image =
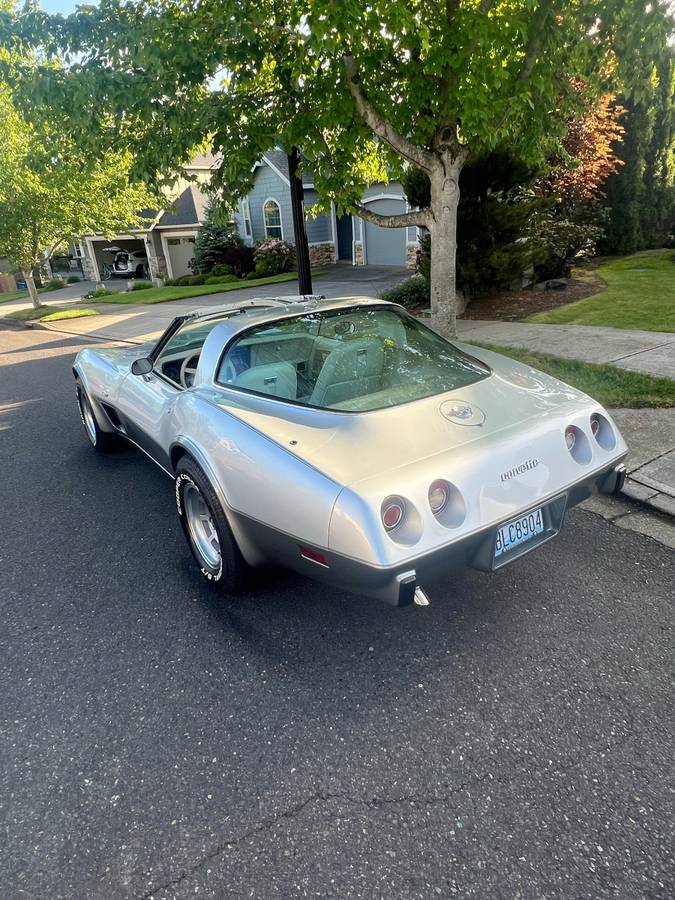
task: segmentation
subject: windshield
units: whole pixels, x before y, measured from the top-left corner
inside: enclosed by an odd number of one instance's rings
[[[229,348],[222,361],[217,378],[220,383],[309,406],[344,411],[367,411],[393,406],[460,388],[486,377],[490,370],[483,364],[448,343],[411,316],[386,306],[372,306],[315,312],[254,327],[242,334]]]

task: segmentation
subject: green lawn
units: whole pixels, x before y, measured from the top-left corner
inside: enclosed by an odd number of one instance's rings
[[[21,309],[10,313],[5,317],[21,321],[32,321],[37,320],[49,322],[86,316],[99,315],[97,311],[92,309],[76,306],[64,308],[56,308],[46,305],[42,305],[37,309],[31,308]]]
[[[9,302],[28,297],[27,291],[17,291],[4,293],[0,293],[0,304],[2,303]]]
[[[613,407],[675,407],[675,381],[668,378],[657,378],[643,373],[631,372],[608,365],[590,364],[575,360],[561,358],[545,354],[487,344],[476,344],[485,348],[512,358],[549,374],[588,394],[604,406]]]
[[[671,249],[645,251],[603,263],[597,267],[596,272],[607,284],[607,288],[592,297],[548,311],[535,314],[527,318],[528,322],[539,323],[607,326],[624,329],[675,332],[675,252]]]
[[[40,321],[51,322],[75,318],[99,315],[98,311],[90,308],[72,307],[64,309],[59,309],[45,316],[41,317]]]
[[[174,286],[119,293],[112,295],[87,299],[92,303],[115,303],[140,305],[160,303],[176,300],[191,298],[215,293],[226,292],[270,284],[287,282],[297,280],[297,272],[285,273],[285,274],[250,280],[244,280],[230,283],[188,286]],[[312,272],[313,277],[318,277],[322,275],[323,271]]]

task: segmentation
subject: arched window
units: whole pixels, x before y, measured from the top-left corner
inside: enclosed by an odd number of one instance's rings
[[[267,237],[282,239],[283,235],[280,206],[276,200],[272,199],[268,199],[264,204],[263,209],[265,228],[265,232]]]

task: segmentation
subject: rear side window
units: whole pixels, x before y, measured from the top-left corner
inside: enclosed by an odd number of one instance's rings
[[[415,319],[398,310],[379,305],[317,312],[256,326],[243,333],[230,346],[220,365],[217,380],[222,384],[308,406],[345,411],[367,411],[396,405],[465,386],[487,376],[490,370],[483,364],[451,345]]]

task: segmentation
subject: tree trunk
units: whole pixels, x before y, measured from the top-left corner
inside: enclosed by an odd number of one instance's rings
[[[457,337],[456,324],[456,254],[457,212],[460,194],[458,182],[461,167],[456,164],[448,169],[434,172],[431,177],[431,207],[432,220],[430,225],[431,243],[430,291],[431,295],[431,319],[434,329],[447,338]]]
[[[40,307],[40,302],[33,275],[31,270],[22,269],[22,273],[26,282],[31,300],[34,308],[37,309]]]

